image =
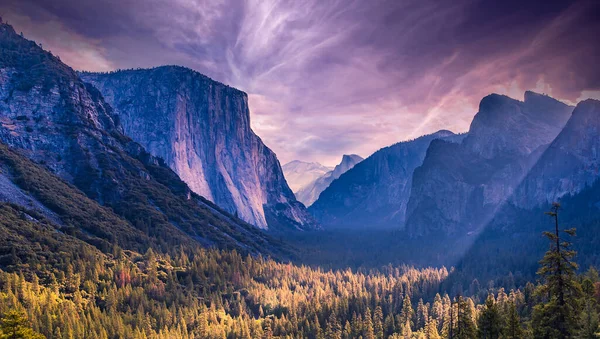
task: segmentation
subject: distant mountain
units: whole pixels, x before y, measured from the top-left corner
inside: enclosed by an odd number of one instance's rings
[[[185,183],[158,158],[151,155],[141,146],[124,135],[117,116],[98,90],[82,82],[74,71],[50,53],[42,50],[37,44],[20,36],[8,24],[0,24],[0,141],[19,153],[3,148],[3,182],[13,195],[5,197],[10,203],[23,205],[36,209],[51,219],[61,220],[65,225],[76,228],[70,231],[101,247],[107,244],[143,250],[151,245],[164,250],[180,245],[191,244],[232,248],[251,253],[276,253],[279,243],[254,227],[229,214],[191,191]],[[46,169],[70,184],[60,182],[47,173]],[[32,165],[22,157],[29,158],[40,165]]]
[[[459,145],[437,140],[431,143],[422,166],[415,170],[407,211],[406,226],[408,234],[414,237],[430,234],[445,235],[466,235],[476,232],[492,218],[497,210],[511,195],[516,187],[526,175],[546,148],[564,127],[574,108],[547,96],[527,91],[523,102],[504,96],[493,94],[482,99],[478,112],[474,118],[466,138]]]
[[[287,184],[276,156],[250,128],[250,117],[246,93],[220,83],[190,69],[174,66],[164,66],[150,69],[118,71],[107,74],[91,73],[81,73],[81,78],[99,89],[109,104],[113,107],[126,135],[142,145],[152,154],[161,158],[189,185],[192,190],[246,221],[261,228],[312,229],[318,227],[302,204],[298,202]]]
[[[316,162],[305,162],[297,160],[294,160],[282,166],[283,171],[286,181],[293,192],[297,192],[304,187],[310,184],[323,175],[333,170],[333,167],[328,167]]]
[[[331,183],[333,181],[338,178],[344,173],[352,168],[357,164],[363,160],[363,158],[357,155],[353,154],[351,155],[343,155],[342,160],[334,169],[326,173],[303,187],[295,193],[298,200],[304,203],[307,207],[313,204],[318,198],[322,191],[326,189]]]
[[[332,182],[320,195],[317,201],[308,209],[324,226],[361,228],[376,227],[391,227],[402,228],[406,207],[411,189],[412,176],[415,168],[421,165],[427,149],[432,140],[440,138],[454,142],[461,140],[465,136],[457,135],[449,131],[441,131],[421,137],[411,141],[403,142],[381,149]]]

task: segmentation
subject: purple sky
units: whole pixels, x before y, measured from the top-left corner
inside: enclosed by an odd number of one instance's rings
[[[0,15],[28,38],[39,42],[75,69],[98,71],[169,64],[185,65],[248,93],[254,130],[277,154],[282,163],[295,159],[320,162],[327,165],[335,165],[345,152],[366,156],[384,146],[444,128],[457,132],[466,131],[482,96],[495,92],[522,99],[524,90],[533,89],[572,103],[588,97],[600,98],[600,1],[529,1],[330,0],[248,0],[242,1],[214,0],[1,0]]]

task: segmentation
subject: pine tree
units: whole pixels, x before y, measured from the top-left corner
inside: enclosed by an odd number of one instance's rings
[[[429,314],[427,306],[429,306],[423,303],[423,299],[421,298],[418,303],[417,307],[415,328],[419,329],[424,328],[428,320]]]
[[[41,339],[45,338],[43,335],[37,332],[32,329],[29,322],[26,317],[24,313],[18,311],[13,309],[8,311],[0,320],[0,339]]]
[[[457,299],[457,307],[456,328],[453,339],[471,339],[476,337],[476,329],[475,325],[473,321],[473,316],[471,308],[468,300],[459,295]]]
[[[343,338],[346,339],[351,339],[352,337],[352,328],[349,321],[346,321],[343,332]]]
[[[414,311],[408,294],[406,294],[403,301],[403,304],[400,316],[400,323],[403,327],[408,322],[412,328],[414,325],[413,323]]]
[[[375,339],[375,337],[373,323],[371,315],[371,311],[368,307],[365,312],[363,331],[364,332],[363,337],[366,339]]]
[[[394,317],[392,314],[388,314],[385,319],[384,325],[385,331],[385,335],[388,336],[395,332],[396,331],[396,327]]]
[[[540,262],[541,267],[537,272],[544,282],[535,293],[544,301],[535,306],[532,317],[532,324],[535,338],[555,339],[571,338],[575,332],[577,325],[578,298],[581,294],[581,289],[575,278],[575,272],[578,266],[573,260],[576,253],[571,248],[571,243],[564,240],[560,234],[564,233],[569,236],[575,236],[575,229],[559,230],[558,213],[561,204],[553,203],[551,211],[546,213],[555,220],[555,232],[543,232],[550,241],[550,248]]]
[[[485,339],[497,339],[500,337],[502,326],[502,318],[500,312],[492,294],[487,297],[485,305],[479,316],[478,321],[478,338]]]
[[[524,331],[522,327],[521,322],[516,306],[511,300],[508,304],[508,311],[507,315],[506,324],[502,331],[504,339],[519,339],[524,337]]]
[[[383,312],[381,306],[377,306],[374,313],[373,318],[375,337],[378,339],[383,339],[384,337],[383,316]]]
[[[431,319],[430,319],[425,327],[425,338],[428,339],[441,339],[441,337],[438,332],[437,328],[437,324],[435,320]]]
[[[332,312],[329,317],[326,327],[325,336],[326,339],[341,339],[342,337],[342,329],[338,321],[334,312]]]
[[[582,284],[583,295],[582,300],[583,308],[579,318],[579,331],[576,336],[577,339],[595,339],[600,338],[599,329],[599,320],[597,311],[597,304],[594,297],[595,289],[591,279],[585,278]]]

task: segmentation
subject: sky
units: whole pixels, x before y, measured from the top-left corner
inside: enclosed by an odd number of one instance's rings
[[[253,129],[276,154],[282,164],[292,160],[315,161],[331,166],[339,162],[343,154],[358,154],[365,157],[382,147],[443,129],[466,132],[482,97],[492,93],[505,94],[521,100],[525,90],[535,90],[573,104],[585,98],[600,98],[600,1],[488,1],[466,0],[441,1],[419,0],[103,0],[0,0],[0,16],[28,38],[40,43],[76,70],[99,71],[175,64],[186,66],[248,93]]]

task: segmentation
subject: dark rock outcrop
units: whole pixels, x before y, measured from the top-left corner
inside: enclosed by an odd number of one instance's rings
[[[412,189],[407,210],[406,231],[412,236],[418,236],[434,233],[445,235],[468,235],[476,232],[494,216],[495,212],[512,194],[514,190],[524,178],[548,145],[560,132],[571,114],[573,108],[547,96],[527,91],[524,102],[504,96],[493,94],[482,99],[479,110],[474,119],[467,135],[461,144],[451,144],[438,141],[431,144],[422,166],[415,170]]]
[[[319,199],[308,209],[326,227],[349,227],[358,228],[381,227],[390,227],[401,228],[404,222],[406,207],[411,189],[412,178],[414,169],[422,164],[427,149],[431,141],[439,138],[456,142],[465,137],[448,131],[441,131],[410,141],[398,143],[380,150],[358,164],[335,180],[321,193]]]
[[[571,117],[561,132],[544,152],[515,192],[514,196],[511,200],[515,205],[524,208],[530,208],[548,204],[566,195],[571,195],[581,192],[587,187],[591,187],[600,177],[600,101],[590,99],[580,102],[575,108]]]

